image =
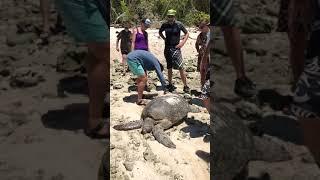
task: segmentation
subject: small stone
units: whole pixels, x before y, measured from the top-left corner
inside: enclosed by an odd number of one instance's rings
[[[6,77],[10,75],[10,70],[6,69],[4,69],[0,71],[0,75],[4,77]]]
[[[33,68],[29,67],[23,67],[16,70],[11,77],[10,81],[10,85],[13,87],[28,87],[35,86],[39,83],[44,81],[45,80],[42,75],[39,71],[35,71]]]
[[[239,116],[245,119],[251,117],[262,117],[262,112],[261,110],[256,104],[245,101],[242,101],[236,104],[236,111]]]
[[[143,156],[145,160],[150,162],[151,161],[155,161],[156,159],[156,155],[154,155],[154,154],[150,148],[147,148],[145,152],[143,152]]]
[[[120,83],[116,83],[113,85],[113,89],[121,89],[125,86],[124,85]]]
[[[10,46],[22,45],[25,44],[30,43],[37,37],[36,34],[32,33],[27,33],[19,35],[14,33],[7,36],[7,45]]]
[[[132,171],[134,166],[134,162],[130,161],[125,161],[123,164],[125,167],[127,171]]]
[[[189,67],[186,67],[186,72],[195,72],[196,70],[196,68],[191,66],[187,66]]]
[[[51,180],[64,180],[64,176],[60,173],[57,175],[52,177]]]

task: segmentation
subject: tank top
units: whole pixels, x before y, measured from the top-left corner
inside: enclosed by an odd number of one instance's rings
[[[148,50],[148,47],[147,40],[144,34],[139,32],[138,33],[138,28],[137,30],[134,49],[137,50]]]

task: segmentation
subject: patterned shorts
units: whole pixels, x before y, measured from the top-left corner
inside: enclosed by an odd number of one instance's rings
[[[290,108],[294,115],[300,117],[311,118],[320,117],[320,44],[319,46],[320,40],[320,26],[317,30],[312,31],[307,49],[306,56],[306,60],[303,73],[301,75],[296,87],[293,99],[294,101]],[[317,23],[320,24],[320,19]]]
[[[210,3],[210,24],[212,24],[214,26],[234,26],[238,27],[240,26],[239,15],[240,15],[239,10],[240,9],[239,5],[239,0],[211,0]]]
[[[167,63],[167,69],[172,69],[170,68],[177,69],[183,69],[183,60],[181,52],[181,50],[177,48],[173,47],[166,47],[164,51],[164,55]]]
[[[205,99],[210,98],[211,95],[210,94],[212,91],[212,87],[213,89],[214,82],[210,80],[210,71],[207,71],[206,77],[206,81],[205,83],[201,89],[201,93],[200,97],[201,99]]]

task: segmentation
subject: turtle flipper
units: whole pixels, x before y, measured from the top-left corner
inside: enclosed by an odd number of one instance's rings
[[[120,130],[124,131],[129,130],[138,129],[142,127],[142,121],[140,120],[138,121],[133,121],[126,123],[113,126],[113,127],[115,130],[119,130],[120,132]]]
[[[144,119],[142,127],[142,134],[150,133],[152,130],[154,126],[154,120],[151,118],[148,117]]]
[[[168,135],[164,132],[164,128],[160,125],[162,124],[159,124],[155,126],[154,127],[152,130],[154,136],[157,141],[165,146],[169,148],[176,148],[176,146],[170,139]]]

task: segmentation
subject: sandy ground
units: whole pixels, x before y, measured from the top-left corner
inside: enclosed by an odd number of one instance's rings
[[[205,180],[209,179],[209,163],[197,155],[199,152],[208,153],[210,150],[208,143],[203,142],[203,138],[208,126],[204,125],[209,123],[209,115],[204,107],[198,106],[200,113],[189,113],[188,118],[194,117],[194,120],[190,120],[189,124],[183,123],[168,130],[171,139],[177,146],[176,150],[167,148],[155,141],[152,135],[142,135],[139,130],[127,131],[117,131],[111,128],[111,175],[112,179],[117,179],[129,177],[131,179],[189,179],[198,179]],[[122,68],[119,63],[121,61],[121,54],[115,50],[116,32],[122,29],[111,28],[111,40],[112,80],[113,88],[111,91],[111,126],[124,122],[135,120],[139,120],[143,107],[136,105],[135,102],[137,91],[128,92],[128,88],[133,85],[133,81],[129,79],[134,78],[132,74],[128,72],[125,76],[121,76],[121,72],[115,72]],[[148,30],[149,35],[151,52],[165,65],[165,60],[163,54],[164,42],[158,37],[158,30],[154,29]],[[196,51],[194,47],[195,39],[197,35],[193,29],[190,38],[182,49],[183,56],[186,61],[196,59]],[[191,72],[187,74],[195,80],[188,79],[191,89],[197,89],[200,85],[197,72]],[[182,87],[179,73],[175,70],[174,81],[178,87],[177,92],[182,94]],[[159,84],[154,72],[150,72],[150,83]],[[162,91],[151,90],[148,94],[154,94],[163,95]],[[134,166],[130,169],[126,168],[128,162]],[[148,158],[146,152],[155,157]],[[121,88],[117,89],[119,84]]]

